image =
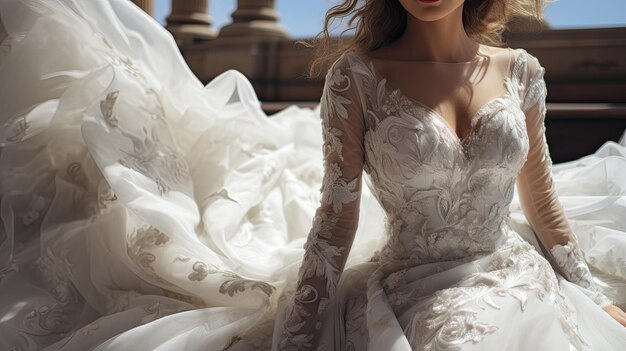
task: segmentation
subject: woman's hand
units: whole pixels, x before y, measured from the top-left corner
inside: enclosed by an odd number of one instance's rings
[[[618,307],[614,305],[608,305],[604,307],[603,306],[603,310],[607,312],[609,315],[619,322],[622,326],[626,327],[626,313],[623,311]]]

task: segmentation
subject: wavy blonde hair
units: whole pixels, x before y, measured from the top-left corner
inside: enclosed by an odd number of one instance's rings
[[[311,41],[301,40],[297,42],[309,48],[315,48],[313,58],[309,65],[308,72],[309,78],[319,77],[342,53],[351,50],[362,52],[369,52],[385,46],[391,43],[401,36],[407,25],[407,12],[398,0],[344,0],[331,8],[326,13],[323,29]],[[544,19],[543,12],[548,3],[557,0],[465,0],[462,17],[464,28],[470,38],[477,42],[486,45],[503,46],[502,35],[511,19],[528,17],[540,21]],[[329,29],[334,20],[347,18],[349,18],[347,28],[340,33],[337,43],[330,35]],[[342,34],[352,30],[356,31],[353,36],[346,38]]]

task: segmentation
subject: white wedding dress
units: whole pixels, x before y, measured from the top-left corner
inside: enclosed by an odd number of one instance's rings
[[[247,78],[232,69],[203,86],[186,65],[168,31],[127,0],[93,1],[63,0],[0,0],[0,16],[7,33],[0,47],[0,350],[296,350],[317,348],[329,350],[623,350],[626,345],[626,329],[600,308],[610,302],[626,309],[626,135],[619,143],[607,142],[597,152],[574,161],[551,165],[544,135],[545,96],[544,68],[524,49],[511,49],[503,93],[479,106],[468,135],[459,138],[436,111],[392,87],[369,59],[355,52],[344,52],[328,72],[320,105],[315,109],[292,107],[266,117]]]

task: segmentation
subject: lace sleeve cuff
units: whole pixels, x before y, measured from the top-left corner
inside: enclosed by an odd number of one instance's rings
[[[564,245],[557,244],[550,248],[550,252],[553,257],[555,262],[561,270],[567,280],[584,288],[583,292],[601,307],[605,307],[613,302],[601,292],[595,283],[592,275],[582,255],[573,242],[569,241]]]

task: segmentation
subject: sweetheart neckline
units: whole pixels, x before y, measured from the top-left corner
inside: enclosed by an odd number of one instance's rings
[[[414,99],[406,95],[398,88],[394,88],[385,81],[384,84],[387,89],[392,91],[396,90],[400,97],[409,101],[417,105],[423,109],[430,115],[434,117],[451,136],[455,142],[462,146],[465,145],[470,138],[477,130],[476,126],[480,118],[485,115],[484,113],[495,103],[504,100],[510,100],[510,93],[508,89],[499,95],[491,99],[485,103],[474,113],[470,119],[470,128],[466,135],[461,137],[456,133],[445,119],[437,112],[433,109],[417,100]]]
[[[360,54],[353,52],[359,59],[361,63],[369,67],[374,75],[376,80],[376,86],[381,81],[384,88],[388,93],[396,92],[400,98],[408,101],[421,108],[436,119],[454,140],[458,144],[463,147],[470,138],[476,131],[476,124],[479,119],[492,104],[504,100],[512,101],[512,96],[509,88],[511,76],[517,62],[517,57],[514,49],[510,49],[512,51],[512,61],[507,70],[507,74],[504,79],[505,91],[498,95],[492,98],[481,106],[470,118],[470,129],[468,133],[461,137],[453,130],[443,116],[427,105],[403,93],[401,89],[393,86],[388,82],[387,78],[381,75],[376,69],[372,61],[367,58],[363,58]]]

